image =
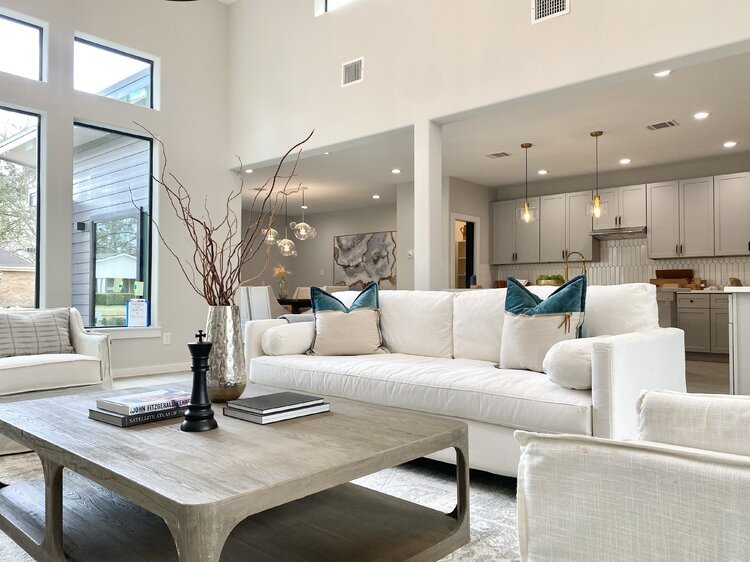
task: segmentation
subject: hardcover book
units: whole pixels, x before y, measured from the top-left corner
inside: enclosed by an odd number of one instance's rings
[[[165,389],[158,389],[156,390],[128,395],[119,396],[102,399],[97,399],[96,405],[98,409],[113,412],[124,415],[130,415],[147,413],[187,406],[190,400],[190,394],[188,390]]]
[[[228,406],[224,407],[223,412],[225,416],[243,420],[262,425],[295,418],[326,412],[330,410],[330,403],[322,403],[320,404],[264,415],[256,414],[247,411],[237,410]]]
[[[124,415],[100,409],[89,409],[89,418],[98,421],[121,427],[127,427],[174,418],[181,417],[186,413],[187,406],[171,409],[132,415]]]
[[[257,414],[268,414],[315,405],[323,404],[323,398],[314,396],[291,392],[280,392],[265,395],[235,400],[227,402],[227,406],[233,409],[245,411]]]

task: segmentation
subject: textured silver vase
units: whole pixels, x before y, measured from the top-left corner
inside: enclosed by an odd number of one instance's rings
[[[241,331],[239,307],[235,306],[209,306],[206,331],[208,341],[213,343],[209,357],[209,369],[207,375],[208,396],[211,402],[224,402],[238,398],[245,389],[247,382],[247,377]]]

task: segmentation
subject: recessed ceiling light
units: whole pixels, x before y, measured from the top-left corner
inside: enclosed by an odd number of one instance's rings
[[[723,145],[726,148],[732,148],[736,147],[738,143],[735,141],[726,141],[728,142],[724,142]]]
[[[632,160],[629,158],[623,158],[619,160],[619,163],[622,165],[626,165],[630,164]]]
[[[372,197],[372,199],[380,199],[380,195],[378,194],[373,194]]]
[[[708,112],[702,111],[694,114],[694,118],[697,120],[702,120],[707,118],[711,114]]]
[[[324,152],[324,155],[328,155],[331,153],[329,152]]]
[[[538,175],[547,175],[548,173],[548,171],[544,169],[541,169],[537,171]]]
[[[398,168],[393,168],[391,171],[392,174],[400,174],[401,172],[402,171]]]
[[[672,71],[670,70],[662,70],[664,71],[655,72],[653,76],[660,78],[666,77],[670,75]]]
[[[301,205],[301,209],[306,210],[308,209],[308,205]]]
[[[249,168],[245,170],[245,173],[249,174],[253,173],[254,170]]]

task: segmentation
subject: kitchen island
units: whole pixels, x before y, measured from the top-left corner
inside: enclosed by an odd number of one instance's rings
[[[737,394],[750,395],[750,287],[734,287],[730,286],[723,289],[729,296],[729,321],[730,375],[730,394]]]

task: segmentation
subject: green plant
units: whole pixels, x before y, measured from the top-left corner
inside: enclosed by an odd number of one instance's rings
[[[560,281],[564,281],[564,277],[562,275],[558,274],[550,276],[549,277],[550,280]]]
[[[552,278],[548,275],[538,275],[537,277],[537,281],[545,280],[549,280]]]

